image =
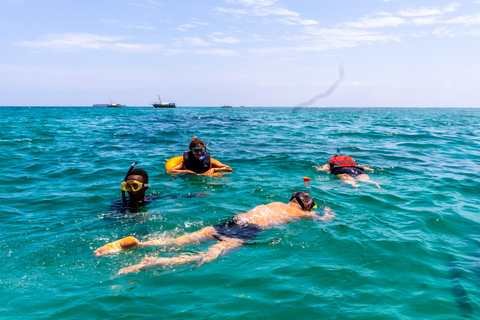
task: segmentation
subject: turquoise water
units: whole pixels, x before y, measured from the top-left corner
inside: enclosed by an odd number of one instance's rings
[[[0,302],[0,314],[3,319],[250,319],[458,319],[480,317],[480,217],[479,213],[480,157],[480,109],[250,108],[179,108],[172,110],[148,108],[0,108],[0,147],[3,176],[0,198]],[[157,248],[132,250],[108,257],[94,258],[93,250],[109,242],[131,235],[143,240],[180,235],[226,220],[233,215],[272,201],[287,202],[292,191],[303,190],[303,176],[311,177],[313,194],[317,204],[331,207],[338,215],[332,223],[302,221],[258,234],[257,243],[198,268],[189,266],[115,276],[121,268],[138,263],[145,255],[172,256],[183,252],[197,253],[207,248],[208,244],[187,247],[179,251],[167,251]],[[119,184],[133,161],[149,173],[152,186],[147,193],[159,195],[209,192],[204,198],[161,199],[135,213],[117,217],[108,212],[109,203],[120,198]],[[220,178],[194,177],[174,177],[165,173],[165,160],[183,152],[193,136],[205,141],[214,158],[232,167],[235,171]],[[335,153],[337,147],[363,164],[376,169],[369,177],[381,184],[382,189],[362,182],[357,190],[316,169]]]

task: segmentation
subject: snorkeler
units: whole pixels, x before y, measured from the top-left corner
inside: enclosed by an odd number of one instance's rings
[[[123,213],[125,209],[129,208],[129,209],[141,207],[147,205],[156,200],[164,198],[198,197],[202,197],[209,193],[207,192],[179,195],[169,194],[161,196],[151,195],[144,195],[149,187],[149,178],[147,172],[141,169],[134,169],[136,162],[131,166],[126,175],[124,180],[120,185],[122,192],[122,199],[117,200],[112,202],[110,206],[110,211],[116,211]],[[129,197],[126,197],[126,192],[128,192]]]
[[[327,161],[329,162],[316,170],[319,171],[328,172],[335,175],[343,181],[357,188],[356,180],[364,182],[372,183],[379,188],[381,188],[379,184],[371,180],[369,176],[364,172],[367,171],[373,172],[374,170],[368,167],[364,166],[359,166],[353,158],[346,156],[341,156],[339,148],[337,151],[337,155]]]
[[[123,207],[129,207],[131,208],[143,206],[149,204],[158,198],[158,196],[151,195],[147,196],[144,194],[150,185],[148,184],[149,178],[147,172],[141,169],[134,169],[137,163],[138,162],[134,162],[128,171],[123,182],[122,182],[120,186],[122,191],[122,201]],[[112,202],[111,207],[117,207],[120,203],[116,204],[119,200]],[[126,197],[125,192],[128,192],[129,197]]]
[[[211,246],[207,250],[195,255],[182,255],[166,258],[146,257],[138,264],[119,270],[118,275],[161,267],[168,267],[179,265],[196,264],[200,266],[215,259],[220,256],[224,256],[244,246],[260,232],[264,230],[303,219],[310,219],[327,222],[332,220],[335,215],[328,206],[323,208],[324,214],[321,218],[320,213],[311,211],[317,206],[309,194],[305,192],[294,192],[288,204],[276,202],[258,206],[245,213],[234,216],[231,221],[213,226],[206,227],[198,231],[175,238],[170,238],[140,242],[135,237],[128,237],[108,244],[94,251],[97,257],[114,253],[131,248],[143,248],[153,246],[184,246],[188,244],[199,244],[209,241],[217,241],[217,243]]]
[[[194,137],[189,146],[189,151],[185,151],[183,154],[183,161],[174,166],[167,170],[167,173],[185,173],[205,175],[211,176],[215,173],[226,172],[232,172],[233,170],[228,166],[223,164],[216,160],[210,158],[210,152],[206,150],[206,146],[204,142]]]

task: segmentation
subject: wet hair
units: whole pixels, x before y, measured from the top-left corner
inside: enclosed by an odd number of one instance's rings
[[[194,138],[189,145],[189,150],[190,150],[195,147],[198,146],[206,146],[204,142],[195,138]]]
[[[144,181],[142,182],[147,185],[149,180],[147,172],[141,169],[134,169],[127,175],[129,176],[134,175],[138,175],[142,176]]]
[[[302,208],[302,210],[310,211],[315,205],[315,203],[312,197],[306,192],[303,192],[299,191],[293,193],[290,199],[290,202],[296,203],[300,205]]]

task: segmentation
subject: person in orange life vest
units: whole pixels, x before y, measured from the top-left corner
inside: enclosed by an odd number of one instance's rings
[[[359,166],[353,158],[339,155],[339,150],[337,150],[337,155],[327,161],[329,162],[316,170],[329,173],[328,172],[335,175],[343,181],[351,185],[356,188],[358,187],[357,180],[374,184],[379,188],[381,188],[379,184],[371,180],[369,176],[363,172],[368,171],[373,172],[374,170],[368,167],[364,166]]]
[[[186,173],[210,176],[217,172],[232,172],[233,170],[228,166],[221,163],[217,161],[212,161],[210,157],[210,152],[206,150],[206,146],[204,142],[194,137],[189,146],[189,151],[185,151],[183,155],[183,161],[179,164],[171,168],[167,173]]]

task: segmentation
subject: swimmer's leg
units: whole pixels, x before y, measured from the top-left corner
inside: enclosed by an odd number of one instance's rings
[[[163,246],[184,246],[188,244],[200,244],[205,242],[210,241],[216,240],[213,235],[217,234],[216,230],[213,227],[209,226],[195,232],[191,233],[175,238],[168,238],[143,242],[138,244],[138,247]]]
[[[108,244],[94,251],[96,257],[115,253],[136,247],[141,248],[153,246],[182,246],[193,243],[198,244],[208,241],[212,241],[216,239],[212,235],[217,233],[213,227],[207,227],[198,231],[175,238],[169,238],[140,242],[135,237],[128,237]]]
[[[372,181],[368,175],[366,174],[362,174],[356,177],[359,181],[366,182],[373,184],[379,188],[380,189],[381,189],[380,185],[376,182]]]
[[[123,274],[148,270],[163,267],[171,267],[179,265],[183,265],[198,264],[197,267],[214,260],[220,256],[228,255],[235,250],[240,249],[244,243],[234,239],[223,241],[211,246],[206,252],[204,252],[194,255],[189,255],[183,254],[178,256],[167,258],[146,257],[142,259],[140,263],[120,270],[117,274]]]
[[[358,188],[358,185],[354,182],[356,182],[354,177],[352,177],[347,174],[338,174],[337,177],[343,181],[341,182],[344,182],[351,185],[355,188]]]

